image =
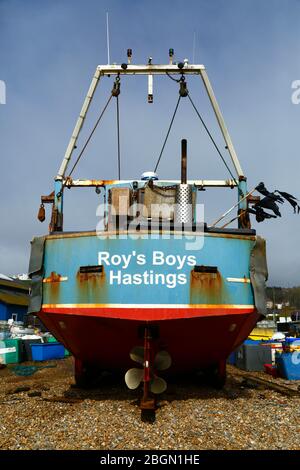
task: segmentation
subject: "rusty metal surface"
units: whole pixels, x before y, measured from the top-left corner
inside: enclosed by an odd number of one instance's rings
[[[44,296],[46,292],[48,296],[49,294],[52,300],[53,298],[53,302],[60,302],[61,296],[61,283],[59,282],[49,282],[44,284],[43,285],[43,296]]]
[[[43,283],[50,283],[57,282],[61,282],[67,279],[67,278],[59,274],[54,271],[52,271],[49,277],[43,279]]]
[[[238,212],[239,218],[239,226],[240,228],[251,229],[251,223],[249,215],[250,214],[246,211],[248,210],[241,209],[240,208]]]
[[[46,203],[53,203],[54,201],[54,196],[55,198],[54,191],[48,195],[44,196],[41,196],[41,202],[45,204]]]
[[[187,184],[187,141],[186,139],[182,139],[181,142],[181,153],[182,151],[181,160],[181,184]]]
[[[140,401],[140,409],[143,410],[155,410],[156,408],[156,402],[155,398],[146,398],[142,397]]]
[[[44,222],[45,218],[45,209],[43,204],[41,204],[39,209],[37,217],[40,222]]]
[[[192,268],[190,278],[190,303],[193,304],[201,302],[211,304],[223,304],[230,303],[231,300],[229,295],[226,295],[226,287],[223,279],[220,272],[213,273],[201,272],[196,272]]]
[[[145,235],[149,235],[149,230],[142,230],[138,231],[132,230],[118,230],[98,231],[94,230],[92,231],[79,231],[73,232],[53,233],[46,236],[47,240],[51,240],[69,238],[75,238],[95,236],[100,236],[106,238],[117,235],[135,235],[136,237],[141,236],[141,238]],[[248,235],[236,233],[220,233],[222,232],[213,233],[198,231],[200,232],[184,231],[185,235],[190,236],[200,236],[221,238],[234,239],[247,240],[256,241],[256,235]],[[163,230],[151,230],[151,234],[176,234],[176,229],[175,231]],[[183,231],[178,230],[179,234]]]
[[[89,302],[101,302],[107,300],[107,281],[105,271],[103,268],[102,272],[94,273],[89,273],[87,272],[83,273],[78,270],[76,277],[76,290],[75,295],[78,302],[86,301]]]
[[[119,184],[121,182],[118,180],[98,180],[94,179],[78,180],[74,180],[70,177],[65,179],[65,186],[68,187],[101,187],[109,185]]]
[[[69,177],[65,179],[65,186],[69,188],[72,187],[102,187],[114,185],[128,184],[132,184],[132,180],[98,180],[94,179],[78,180],[74,180]],[[209,187],[228,187],[233,188],[236,186],[236,182],[232,179],[227,179],[225,180],[188,180],[187,183],[196,186],[200,188]],[[156,183],[159,185],[166,185],[171,184],[175,185],[180,183],[180,180],[161,180]],[[144,187],[146,181],[139,181]]]

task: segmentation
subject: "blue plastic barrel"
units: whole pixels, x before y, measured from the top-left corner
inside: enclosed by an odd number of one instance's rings
[[[277,367],[282,377],[288,380],[300,380],[300,352],[295,351],[295,352],[288,353],[276,354],[276,361]]]

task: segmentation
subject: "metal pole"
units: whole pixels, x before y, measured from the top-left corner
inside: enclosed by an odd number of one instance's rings
[[[167,73],[171,74],[182,75],[182,71],[186,75],[199,75],[205,68],[203,64],[193,65],[187,64],[181,69],[175,64],[160,65],[150,64],[142,65],[128,64],[126,69],[122,65],[114,64],[108,65],[98,65],[101,75],[105,76],[118,75],[163,75]]]
[[[228,131],[223,117],[217,101],[207,74],[205,70],[201,68],[200,72],[204,85],[211,103],[218,122],[226,144],[234,166],[238,176],[244,176],[244,174],[240,164],[236,153],[230,136]]]
[[[181,142],[181,183],[183,184],[187,184],[187,141],[186,139],[182,139]]]
[[[195,63],[195,57],[196,41],[196,33],[194,30],[193,41],[193,63]]]
[[[275,306],[275,293],[274,286],[272,290],[273,292],[273,320],[276,326],[276,321]]]
[[[99,67],[97,67],[96,71],[93,78],[78,118],[75,126],[70,140],[64,156],[64,158],[58,173],[57,179],[62,179],[65,175],[68,165],[72,155],[73,151],[76,146],[77,139],[82,127],[87,113],[91,102],[99,82],[101,73]]]
[[[241,177],[239,178],[238,191],[238,203],[239,201],[238,208],[238,214],[244,213],[247,209],[248,205],[248,203],[247,199],[245,199],[244,195],[247,194],[247,181],[245,177]],[[242,218],[238,218],[238,226],[239,228],[243,228]]]
[[[107,53],[108,63],[106,64],[110,65],[110,52],[109,35],[109,15],[107,11],[106,16],[106,24],[107,40]]]

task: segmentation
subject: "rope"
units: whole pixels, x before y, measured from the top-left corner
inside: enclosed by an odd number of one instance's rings
[[[217,219],[218,220],[214,221],[212,225],[209,226],[212,228],[214,227],[225,217],[236,207],[243,201],[248,198],[248,196],[252,194],[256,189],[256,187],[250,191],[243,197],[234,205]],[[234,220],[236,219],[232,219],[232,221]],[[223,228],[224,226],[220,227]]]
[[[225,228],[233,222],[238,219],[243,215],[243,212],[240,213],[240,214],[232,219],[228,222],[219,228],[223,229]]]
[[[178,83],[181,81],[181,77],[180,79],[176,79],[173,77],[166,71],[166,75],[172,80]],[[183,77],[183,72],[182,75]]]
[[[174,111],[167,134],[165,139],[157,162],[155,167],[154,172],[156,172],[162,156],[164,149],[170,133],[177,111],[180,101],[181,97],[180,95],[179,97]]]
[[[82,149],[73,166],[69,174],[69,178],[71,176],[79,161],[83,154],[93,135],[99,123],[109,104],[111,100],[113,95],[111,94],[105,106],[96,122],[96,123],[89,136]]]
[[[120,145],[120,129],[119,110],[119,98],[117,95],[116,99],[117,113],[117,138],[118,156],[118,178],[120,181],[121,177],[121,164]]]
[[[187,95],[192,105],[202,124],[212,142],[214,146],[231,176],[235,182],[238,187],[238,183],[236,179],[225,160],[216,143],[213,137],[205,123],[202,117],[196,107],[192,99],[189,94]]]
[[[223,162],[229,173],[235,182],[238,188],[238,183],[232,172],[227,164],[216,143],[213,137],[205,123],[203,119],[195,105],[189,93],[185,94],[189,99],[192,105],[202,124],[217,151]],[[166,71],[167,76],[172,80],[178,83],[182,82],[180,81],[185,81],[183,74],[180,79],[176,79],[173,77],[167,72]]]

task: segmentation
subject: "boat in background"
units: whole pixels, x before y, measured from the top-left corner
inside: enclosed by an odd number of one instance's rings
[[[42,222],[45,218],[44,203],[52,203],[52,210],[49,234],[32,240],[29,273],[33,283],[29,311],[37,315],[50,331],[75,357],[75,377],[78,385],[88,385],[103,370],[123,370],[127,384],[132,390],[143,384],[142,409],[155,409],[155,395],[166,390],[166,381],[160,375],[181,372],[204,371],[212,377],[218,387],[225,383],[227,358],[248,336],[265,312],[265,283],[267,276],[265,242],[251,227],[247,208],[255,199],[250,192],[204,66],[186,62],[173,63],[173,53],[170,49],[170,63],[166,65],[133,65],[130,51],[127,64],[98,66],[89,89],[61,166],[55,180],[54,192],[48,196],[42,196],[39,218]],[[153,100],[152,82],[155,75],[168,75],[179,83],[179,99],[189,99],[193,105],[187,86],[187,78],[192,75],[201,77],[223,136],[236,173],[223,180],[187,179],[187,142],[183,139],[181,143],[181,180],[160,180],[155,171],[143,174],[141,178],[129,180],[118,180],[87,180],[73,179],[68,169],[73,150],[98,84],[102,77],[114,77],[112,92],[107,103],[119,97],[121,78],[123,76],[148,75],[148,101]],[[65,232],[63,228],[63,209],[64,189],[94,187],[97,193],[104,190],[103,227],[92,231]],[[236,188],[238,197],[236,221],[237,228],[217,227],[217,221],[209,227],[201,215],[201,191],[206,188]],[[91,135],[102,117],[102,112]],[[83,152],[75,161],[76,166]]]

